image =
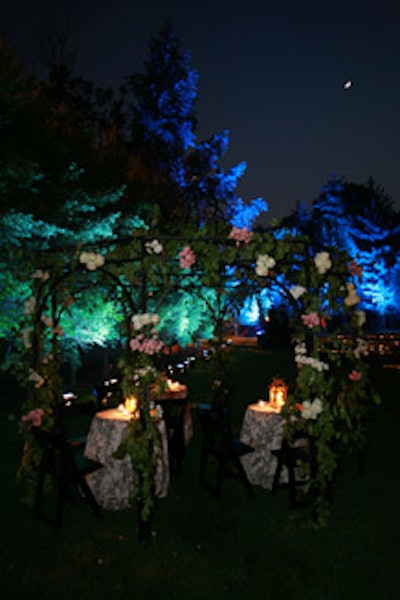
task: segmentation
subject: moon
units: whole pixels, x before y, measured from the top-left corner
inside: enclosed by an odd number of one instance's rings
[[[351,88],[352,86],[352,82],[351,80],[347,80],[344,84],[343,86],[345,90],[347,90]]]

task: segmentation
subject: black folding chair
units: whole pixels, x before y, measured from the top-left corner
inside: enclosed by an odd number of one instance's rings
[[[229,398],[231,386],[224,386],[215,398],[210,408],[203,409],[198,405],[196,412],[200,422],[203,432],[199,480],[200,484],[218,497],[221,492],[223,480],[226,476],[235,476],[244,486],[251,496],[254,492],[239,458],[255,450],[232,435],[231,422],[231,416]],[[212,460],[216,468],[216,477],[214,485],[210,484],[209,467]]]
[[[272,487],[271,494],[275,495],[281,485],[287,485],[280,483],[283,468],[286,467],[288,476],[289,501],[291,508],[296,508],[310,504],[311,500],[303,494],[301,500],[298,493],[316,472],[316,465],[313,446],[311,440],[302,435],[290,444],[287,439],[283,438],[280,448],[271,451],[273,455],[277,457],[277,464]],[[298,477],[299,462],[308,466],[309,472],[308,476],[304,476]]]
[[[34,510],[35,516],[53,524],[55,532],[60,529],[66,502],[67,500],[73,502],[76,498],[78,492],[87,503],[96,517],[101,518],[101,510],[94,497],[85,479],[87,475],[103,467],[100,463],[87,458],[82,454],[75,454],[71,445],[61,434],[46,431],[39,427],[32,426],[32,432],[41,450],[41,456],[38,468],[38,478],[35,497]],[[55,489],[56,500],[55,513],[52,519],[43,512],[45,486],[49,477]]]
[[[217,413],[222,410],[229,407],[230,398],[232,391],[232,383],[224,379],[216,383],[216,387],[209,402],[196,403],[197,410],[202,411],[212,411]]]
[[[172,474],[177,474],[181,473],[185,450],[184,419],[189,406],[187,398],[181,400],[167,399],[159,400],[158,403],[162,408],[167,431],[170,469]]]

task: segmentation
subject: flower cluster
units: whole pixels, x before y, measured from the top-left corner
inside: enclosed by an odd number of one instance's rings
[[[306,288],[300,285],[295,285],[291,287],[289,291],[290,295],[296,300],[297,300],[307,291]]]
[[[52,318],[45,315],[41,315],[41,320],[45,325],[45,326],[53,330],[53,333],[62,336],[64,335],[64,332],[60,325],[58,324],[55,326]]]
[[[35,408],[25,415],[21,416],[22,421],[27,422],[29,422],[33,425],[31,426],[40,427],[42,423],[42,419],[44,415],[44,410],[40,408]]]
[[[352,370],[351,373],[348,374],[348,379],[352,381],[360,381],[362,377],[362,373],[361,372],[356,370]]]
[[[45,382],[45,379],[38,373],[31,368],[29,370],[28,380],[34,382],[35,386],[35,388],[39,388],[42,387]]]
[[[320,322],[320,319],[316,312],[312,312],[308,314],[303,314],[301,317],[304,326],[305,326],[310,329],[311,329],[316,326],[319,326]]]
[[[331,261],[329,253],[325,251],[317,253],[314,257],[314,263],[319,274],[323,275],[324,274],[331,269],[332,265],[332,261]]]
[[[359,265],[356,261],[352,260],[349,264],[349,271],[352,276],[357,276],[360,280],[362,277],[362,266]]]
[[[35,296],[32,296],[25,302],[24,307],[24,314],[27,315],[33,314],[34,310],[35,312],[36,304],[36,300]]]
[[[160,318],[157,314],[145,313],[141,314],[137,313],[131,317],[131,321],[133,329],[136,332],[145,329],[147,334],[141,332],[130,340],[129,345],[131,350],[143,353],[149,355],[153,355],[161,351],[164,344],[158,337],[156,331],[156,326],[160,323]]]
[[[245,227],[242,229],[237,227],[233,227],[228,237],[230,239],[236,240],[236,243],[237,247],[240,243],[241,242],[245,242],[243,243],[247,244],[252,240],[253,236],[253,232],[249,231],[247,227]]]
[[[351,282],[347,282],[346,284],[347,294],[348,294],[344,300],[345,305],[350,307],[355,305],[359,303],[361,299],[357,294],[356,288],[354,284]]]
[[[266,276],[270,273],[268,272],[275,267],[276,263],[275,259],[267,254],[263,255],[259,255],[257,258],[255,271],[258,276]]]
[[[307,356],[307,352],[304,342],[295,346],[295,362],[299,365],[308,365],[310,366],[319,372],[321,372],[325,370],[329,370],[329,365],[318,359],[313,357]]]
[[[42,269],[38,269],[32,274],[32,278],[35,279],[39,279],[43,281],[43,282],[47,281],[50,277],[50,273],[49,275],[48,271],[43,271]]]
[[[369,349],[368,342],[365,340],[361,338],[357,338],[357,346],[353,351],[353,353],[356,359],[360,359],[362,355],[363,356],[368,356],[369,354]]]
[[[139,385],[141,381],[147,377],[153,378],[155,379],[156,378],[158,374],[157,370],[153,367],[149,365],[144,367],[136,369],[135,368],[133,375],[133,379],[135,383],[135,385]]]
[[[104,265],[105,261],[105,257],[100,253],[88,252],[85,251],[80,254],[79,259],[81,263],[85,265],[86,268],[90,271],[94,271],[98,268]]]
[[[160,318],[157,314],[145,313],[141,313],[143,314],[138,313],[131,317],[131,322],[134,330],[140,330],[144,327],[151,325],[154,329],[160,322]]]
[[[358,321],[358,326],[361,327],[366,323],[366,315],[365,311],[361,310],[360,310],[353,311],[357,317]]]
[[[33,332],[32,328],[24,328],[26,329],[22,330],[21,335],[24,347],[27,349],[33,348],[32,347],[31,338],[32,330]]]
[[[145,243],[145,246],[147,253],[152,254],[160,254],[162,253],[164,249],[162,244],[156,239],[153,240]]]
[[[161,351],[164,345],[164,343],[158,338],[156,334],[149,338],[144,336],[143,334],[139,334],[139,335],[131,339],[129,344],[132,351],[136,351],[144,353],[148,355],[153,355]]]
[[[308,401],[304,401],[302,404],[301,413],[301,417],[304,419],[310,419],[315,420],[319,414],[323,412],[323,404],[319,398],[315,398],[312,402]]]
[[[180,267],[183,269],[188,269],[195,264],[196,260],[196,257],[190,246],[185,246],[178,254],[180,262]]]

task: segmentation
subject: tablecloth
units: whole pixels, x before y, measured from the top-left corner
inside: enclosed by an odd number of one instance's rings
[[[242,463],[251,484],[260,486],[271,491],[277,462],[277,458],[270,451],[281,447],[283,424],[281,414],[274,412],[269,412],[267,407],[262,408],[257,404],[252,404],[247,407],[244,416],[240,434],[240,440],[254,448],[254,452],[248,454],[240,458]],[[287,471],[284,467],[280,481],[283,483],[287,481]]]
[[[122,459],[115,459],[113,455],[127,431],[128,424],[130,417],[117,409],[110,409],[97,413],[93,418],[89,430],[84,453],[89,458],[98,461],[103,464],[103,468],[88,476],[88,483],[99,505],[108,510],[119,510],[131,507],[130,499],[134,491],[134,480],[133,469],[130,456],[126,456]],[[157,497],[162,498],[167,496],[168,492],[170,475],[169,470],[168,445],[165,423],[161,418],[157,423],[157,428],[160,434],[160,447],[158,451],[155,474],[155,492]]]

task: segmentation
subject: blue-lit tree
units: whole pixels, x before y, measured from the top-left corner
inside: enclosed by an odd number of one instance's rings
[[[314,202],[311,210],[299,209],[283,221],[283,225],[309,236],[314,248],[319,249],[330,246],[336,246],[346,251],[362,268],[362,277],[356,285],[362,300],[362,307],[369,312],[369,326],[381,328],[385,326],[388,316],[399,315],[398,294],[398,284],[396,280],[397,264],[398,260],[399,216],[393,209],[392,203],[383,190],[371,180],[365,185],[344,182],[342,179],[334,179],[322,187],[320,195]]]
[[[212,219],[230,217],[239,223],[238,209],[246,210],[247,228],[258,214],[268,208],[260,198],[249,207],[237,199],[236,190],[239,178],[245,173],[246,163],[241,163],[225,172],[219,164],[227,150],[229,142],[229,131],[224,131],[204,141],[197,141],[196,128],[197,124],[196,111],[198,76],[197,71],[191,67],[189,53],[181,51],[179,40],[174,32],[172,24],[168,21],[157,37],[151,39],[149,54],[144,66],[144,72],[128,77],[128,86],[134,96],[131,119],[133,149],[140,154],[142,161],[165,180],[170,189],[170,194],[161,207],[169,228],[174,225],[178,209],[180,219],[187,217],[195,218],[199,226]],[[243,215],[239,226],[244,226]]]

